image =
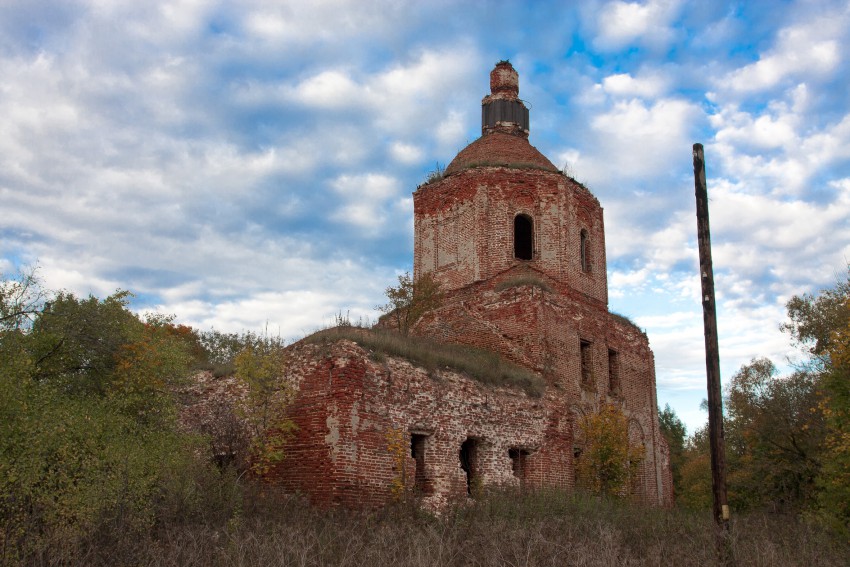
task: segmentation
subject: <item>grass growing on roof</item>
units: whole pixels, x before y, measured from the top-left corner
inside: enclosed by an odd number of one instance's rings
[[[510,288],[523,286],[527,285],[536,287],[544,291],[551,292],[552,290],[550,286],[538,277],[526,274],[513,277],[498,283],[494,289],[498,292]]]
[[[521,389],[530,396],[536,398],[541,397],[545,389],[545,381],[539,376],[531,371],[503,359],[493,352],[468,346],[439,343],[430,340],[414,337],[407,337],[392,332],[350,327],[335,327],[317,332],[305,338],[307,342],[315,344],[326,344],[343,339],[351,340],[364,348],[372,350],[375,355],[372,359],[380,360],[381,355],[394,356],[404,358],[431,371],[443,368],[449,368],[465,374],[480,383],[492,386],[503,386]]]

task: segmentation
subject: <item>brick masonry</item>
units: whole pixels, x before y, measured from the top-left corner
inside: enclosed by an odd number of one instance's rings
[[[414,195],[415,244],[414,277],[431,272],[446,291],[444,303],[415,324],[414,335],[489,349],[543,376],[547,385],[543,396],[536,399],[517,389],[488,387],[447,369],[429,372],[397,357],[381,357],[381,361],[349,340],[321,346],[301,341],[290,347],[289,375],[298,385],[298,393],[289,413],[299,429],[286,451],[286,461],[269,476],[288,490],[304,493],[320,505],[379,506],[391,499],[393,486],[401,477],[428,505],[439,506],[487,486],[563,487],[570,490],[575,484],[575,461],[581,451],[580,418],[607,403],[617,404],[628,417],[631,441],[644,446],[646,453],[635,492],[645,501],[666,506],[672,499],[669,453],[658,427],[654,361],[646,335],[629,321],[608,311],[603,209],[586,187],[558,171],[527,139],[528,134],[513,123],[482,124],[483,136],[458,154],[442,178],[418,188]],[[491,73],[491,93],[481,103],[486,106],[502,99],[519,105],[517,71],[503,61]],[[388,448],[390,433],[400,431],[408,445],[401,467]]]

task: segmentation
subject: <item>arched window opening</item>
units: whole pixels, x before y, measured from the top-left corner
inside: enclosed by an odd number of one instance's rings
[[[478,440],[473,438],[468,437],[460,447],[459,456],[461,467],[464,472],[466,477],[467,495],[471,497],[474,496],[476,485],[479,482],[477,477],[478,471],[477,460],[478,444]]]
[[[589,249],[589,239],[587,230],[582,229],[580,235],[580,254],[581,268],[583,272],[590,272],[591,270],[590,254]]]
[[[515,258],[522,260],[531,260],[533,257],[533,221],[528,215],[516,215],[514,222],[514,250]]]

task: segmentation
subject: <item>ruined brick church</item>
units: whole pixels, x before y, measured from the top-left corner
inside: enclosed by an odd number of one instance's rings
[[[537,397],[517,388],[486,385],[450,368],[431,371],[394,356],[376,356],[348,339],[319,345],[305,340],[290,346],[289,374],[297,383],[297,393],[289,415],[299,428],[285,450],[286,459],[269,475],[274,481],[320,505],[376,506],[387,502],[402,483],[433,507],[473,494],[473,488],[506,486],[575,488],[577,461],[582,458],[581,418],[609,403],[620,407],[628,419],[630,440],[646,450],[633,491],[647,503],[666,505],[672,500],[669,452],[659,430],[653,357],[646,335],[628,320],[608,311],[603,208],[587,188],[559,170],[529,142],[529,110],[519,97],[518,74],[509,62],[499,62],[490,74],[490,93],[482,101],[482,136],[462,150],[440,176],[417,188],[413,195],[415,224],[414,278],[429,273],[442,285],[444,301],[414,324],[414,336],[483,348],[535,373],[545,382],[545,391]],[[393,451],[391,439],[403,449]]]

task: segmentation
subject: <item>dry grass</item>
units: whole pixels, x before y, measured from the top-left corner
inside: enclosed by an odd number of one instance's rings
[[[622,324],[633,328],[640,333],[645,335],[645,332],[633,321],[628,317],[624,315],[611,311],[610,314],[614,319],[618,321]]]
[[[540,279],[531,275],[520,275],[498,283],[495,287],[495,291],[502,291],[509,288],[524,286],[526,285],[536,287],[547,292],[551,292],[552,290],[550,286]]]
[[[396,356],[404,358],[431,371],[447,368],[464,373],[476,381],[488,385],[520,388],[532,397],[540,397],[545,389],[545,381],[533,372],[506,361],[493,352],[461,345],[437,343],[433,341],[415,337],[408,337],[392,332],[351,327],[334,327],[313,334],[304,340],[318,344],[330,343],[342,339],[352,340],[362,347],[371,350],[375,359],[380,360],[383,355]]]
[[[410,505],[373,512],[319,511],[292,497],[272,498],[254,494],[246,510],[224,523],[177,524],[162,527],[148,538],[114,542],[109,546],[77,551],[76,556],[43,557],[39,565],[238,566],[398,566],[402,567],[505,566],[716,566],[710,515],[654,509],[558,492],[531,494],[501,493],[449,510],[439,517],[430,516]],[[844,566],[850,551],[813,526],[793,517],[753,515],[735,521],[731,542],[738,566]]]

